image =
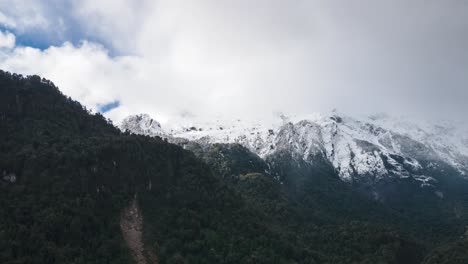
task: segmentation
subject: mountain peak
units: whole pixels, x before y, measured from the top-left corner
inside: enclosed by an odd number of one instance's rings
[[[165,136],[166,134],[162,129],[160,123],[152,118],[147,114],[137,114],[139,115],[134,115],[126,117],[122,122],[121,127],[122,130],[131,132],[135,134],[151,136]]]
[[[185,124],[167,124],[172,128],[164,130],[159,123],[147,115],[139,115],[126,118],[122,124],[121,128],[138,134],[168,138],[182,138],[186,140],[205,144],[222,143],[236,143],[245,147],[262,158],[267,159],[280,151],[288,153],[299,162],[312,163],[315,156],[320,155],[331,163],[343,181],[353,181],[367,178],[377,181],[388,178],[406,178],[411,177],[420,182],[422,186],[431,185],[435,180],[423,174],[423,164],[428,164],[433,161],[446,163],[453,167],[463,175],[468,171],[468,155],[465,154],[463,144],[447,134],[445,130],[440,128],[429,131],[429,127],[422,127],[415,123],[392,118],[387,115],[380,114],[378,118],[356,119],[335,111],[327,115],[313,114],[306,117],[281,115],[276,122],[249,121],[245,120],[224,120],[219,118],[208,122],[199,122],[195,120],[184,120]],[[442,136],[440,131],[444,131]]]

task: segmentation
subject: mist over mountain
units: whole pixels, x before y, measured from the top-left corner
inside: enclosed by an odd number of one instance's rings
[[[377,2],[372,0],[344,3],[338,0],[322,1],[297,1],[293,3],[279,0],[260,0],[254,5],[249,1],[206,0],[191,4],[176,0],[141,0],[137,2],[126,0],[81,0],[62,1],[56,0],[26,0],[10,1],[2,0],[0,4],[0,68],[22,74],[37,74],[54,81],[63,93],[74,98],[90,109],[97,111],[104,105],[120,102],[103,114],[117,123],[130,114],[147,113],[162,122],[186,112],[204,118],[215,113],[225,116],[245,119],[253,115],[264,116],[276,111],[291,114],[309,114],[313,112],[327,112],[337,108],[351,116],[385,112],[393,115],[407,115],[434,120],[447,119],[466,120],[467,76],[468,56],[466,52],[468,24],[466,17],[468,7],[464,1],[443,1],[433,0],[409,2],[404,0]]]

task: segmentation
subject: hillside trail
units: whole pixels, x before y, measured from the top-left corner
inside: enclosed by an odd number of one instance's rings
[[[157,257],[151,252],[145,252],[145,246],[142,237],[143,223],[143,219],[141,214],[139,208],[137,201],[137,196],[135,195],[128,205],[123,210],[121,214],[120,221],[120,225],[121,229],[124,239],[132,254],[136,263],[139,264],[158,264]]]

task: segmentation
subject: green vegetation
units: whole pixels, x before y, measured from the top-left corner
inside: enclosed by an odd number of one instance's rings
[[[431,237],[441,231],[425,230],[429,235],[417,235],[421,231],[409,232],[403,228],[413,229],[414,225],[406,220],[406,216],[369,199],[340,181],[326,166],[294,168],[288,157],[278,157],[277,168],[269,168],[263,161],[239,145],[214,145],[206,150],[195,144],[189,146],[189,151],[160,139],[122,133],[99,114],[91,114],[77,102],[63,96],[52,83],[36,76],[24,77],[0,71],[0,217],[0,263],[134,263],[133,259],[123,239],[119,224],[121,210],[136,193],[143,216],[145,250],[154,252],[161,263],[400,263],[420,263],[432,247]],[[442,249],[427,257],[425,263],[431,264],[449,251]],[[270,175],[272,169],[283,173]],[[454,222],[442,222],[447,225]]]
[[[444,245],[438,248],[427,257],[423,263],[426,264],[463,264],[468,263],[468,240],[464,239],[466,240],[462,240]]]

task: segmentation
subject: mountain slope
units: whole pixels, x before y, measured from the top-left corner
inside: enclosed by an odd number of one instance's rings
[[[176,143],[183,143],[183,139],[203,144],[224,143],[239,143],[265,160],[281,152],[287,152],[294,160],[311,164],[319,156],[329,161],[343,181],[352,182],[374,183],[393,178],[405,179],[409,178],[417,182],[423,187],[435,186],[437,179],[425,174],[426,171],[447,165],[458,171],[462,178],[468,171],[468,150],[467,137],[460,137],[463,133],[452,128],[438,126],[422,128],[408,121],[375,116],[363,121],[336,114],[329,116],[314,115],[307,118],[284,119],[274,123],[231,121],[197,122],[185,120],[186,124],[178,124],[166,129],[147,115],[131,116],[123,121],[121,128],[137,134],[165,137]],[[158,124],[152,127],[148,124]]]
[[[400,218],[409,220],[405,225],[410,225],[421,234],[429,235],[429,240],[442,239],[459,234],[468,218],[468,182],[466,178],[465,147],[465,139],[457,136],[462,132],[453,129],[427,126],[422,128],[412,123],[399,119],[394,120],[384,116],[375,116],[365,120],[358,120],[335,113],[330,116],[315,115],[305,118],[289,118],[283,117],[275,122],[252,122],[237,120],[216,120],[209,122],[198,122],[190,119],[180,123],[158,126],[155,134],[194,152],[210,163],[211,157],[221,157],[222,164],[231,164],[234,156],[222,148],[212,147],[220,144],[239,144],[247,150],[243,157],[256,156],[264,162],[259,172],[269,175],[283,185],[292,198],[304,201],[305,207],[315,205],[317,200],[345,205],[344,210],[361,203],[353,199],[357,192],[379,202],[385,207],[398,213]],[[349,191],[340,187],[344,182],[353,189],[347,203],[338,202]],[[124,120],[123,127],[131,127],[134,120],[130,117]],[[143,119],[150,123],[151,118],[146,114]],[[353,208],[348,214],[359,212],[358,208]],[[246,167],[250,167],[243,162],[235,164]],[[145,131],[146,135],[153,135],[150,129]],[[336,193],[336,197],[332,199],[329,193]],[[208,158],[203,153],[212,151]],[[431,229],[435,232],[424,232]],[[361,215],[369,215],[362,211]],[[222,157],[228,154],[230,158]],[[217,162],[214,167],[220,167]],[[336,178],[342,182],[335,182]]]
[[[308,155],[312,162],[296,163],[296,156],[283,151],[262,159],[245,147],[238,145],[195,142],[172,136],[168,140],[183,145],[186,149],[155,137],[139,136],[121,132],[110,124],[100,114],[92,115],[78,103],[62,95],[52,83],[36,76],[25,77],[0,71],[0,209],[0,263],[133,263],[143,258],[150,263],[155,255],[160,263],[417,263],[432,246],[436,232],[430,229],[425,232],[432,240],[428,242],[424,234],[411,234],[404,229],[405,217],[363,196],[340,178],[329,161],[320,155]],[[120,224],[130,203],[142,214],[134,221],[142,232],[138,236],[137,259],[133,256],[124,238]],[[451,230],[444,238],[451,237]]]
[[[268,227],[269,220],[251,208],[246,207],[241,197],[223,185],[219,179],[213,176],[208,167],[182,148],[157,139],[122,134],[99,115],[91,115],[78,103],[64,97],[53,84],[36,76],[24,77],[2,72],[0,78],[1,121],[0,126],[0,169],[4,175],[0,183],[0,247],[0,263],[133,263],[131,255],[124,242],[119,225],[120,214],[137,192],[143,216],[143,234],[144,250],[149,253],[154,252],[162,263],[185,261],[192,263],[219,263],[219,258],[225,258],[232,248],[235,252],[226,263],[246,262],[250,257],[266,263],[265,259],[290,260],[297,259],[298,255],[285,255],[282,250],[290,247],[281,230]],[[306,253],[303,258],[313,258],[313,253]],[[212,241],[213,235],[223,238]],[[228,233],[231,239],[223,239]]]

